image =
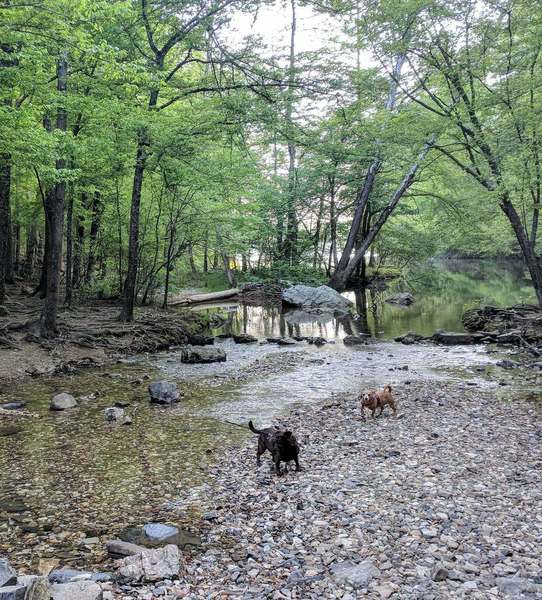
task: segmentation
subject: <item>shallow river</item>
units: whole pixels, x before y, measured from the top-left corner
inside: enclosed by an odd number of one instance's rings
[[[499,401],[511,400],[510,387],[498,383],[514,384],[514,393],[541,393],[513,379],[513,374],[494,365],[500,357],[481,346],[446,348],[428,345],[403,346],[386,339],[410,329],[423,333],[433,332],[442,312],[442,327],[458,330],[459,299],[451,312],[449,300],[445,308],[436,305],[428,291],[412,308],[404,309],[382,304],[384,292],[367,304],[370,310],[356,318],[311,320],[299,313],[280,314],[278,310],[227,304],[208,309],[227,317],[227,324],[213,333],[229,330],[248,332],[260,338],[282,335],[320,335],[332,342],[318,349],[303,342],[286,348],[270,344],[235,345],[230,339],[216,341],[227,351],[228,361],[211,365],[184,365],[175,351],[140,357],[104,369],[87,371],[71,376],[40,379],[8,390],[2,400],[22,399],[36,416],[0,430],[0,553],[9,552],[21,564],[52,555],[73,564],[84,564],[87,551],[67,536],[65,540],[48,532],[84,532],[87,536],[116,532],[122,526],[159,518],[171,518],[166,508],[180,490],[197,485],[205,478],[209,466],[220,459],[220,448],[241,443],[248,432],[232,423],[246,423],[250,417],[263,426],[290,407],[324,401],[335,393],[355,393],[366,387],[388,383],[394,385],[422,379],[456,379],[464,385],[492,386]],[[149,405],[147,392],[148,378],[173,380],[185,394],[182,402],[170,409]],[[63,413],[51,413],[48,408],[52,394],[66,390],[78,397],[96,393],[96,398],[81,401],[77,408]],[[118,401],[130,403],[126,410],[134,418],[130,427],[106,424],[102,410]],[[368,329],[383,339],[355,349],[344,346],[342,339],[346,334]],[[521,287],[512,288],[508,302],[522,300]],[[502,276],[494,293],[503,294]],[[22,524],[24,535],[15,526]]]

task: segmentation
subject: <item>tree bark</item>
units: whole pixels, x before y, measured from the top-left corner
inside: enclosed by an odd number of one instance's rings
[[[73,293],[72,294],[73,288],[73,212],[74,204],[73,193],[71,196],[68,206],[66,224],[66,254],[65,277],[65,303],[67,306],[71,306]]]
[[[81,274],[83,255],[83,251],[85,231],[84,218],[82,213],[78,212],[76,219],[76,232],[74,248],[73,265],[72,284],[74,289],[79,288],[81,281]],[[85,196],[82,197],[83,202],[82,203],[84,207],[86,205]]]
[[[46,294],[41,317],[41,336],[50,337],[57,335],[57,320],[62,254],[62,250],[64,215],[64,207],[66,183],[61,178],[55,185],[52,193],[47,195],[45,210],[49,236],[49,251],[46,262],[47,268]],[[65,95],[67,91],[67,84],[68,70],[67,53],[64,52],[57,62],[57,89],[60,95]],[[57,110],[56,128],[65,132],[67,128],[67,114],[64,107],[60,106]],[[56,168],[60,176],[66,165],[66,160],[62,157],[56,160]]]
[[[9,154],[2,154],[0,157],[0,304],[5,303],[5,283],[7,278],[9,257],[8,246],[10,238],[9,233],[10,192],[11,178],[11,158]]]
[[[342,291],[346,288],[348,281],[354,272],[367,250],[371,245],[404,194],[414,182],[416,174],[420,165],[435,142],[436,136],[433,135],[424,146],[418,157],[417,161],[413,164],[390,199],[387,205],[380,213],[377,220],[371,227],[353,258],[349,261],[345,269],[341,270],[337,269],[327,284],[338,291]]]
[[[95,191],[93,199],[91,223],[89,234],[89,244],[87,262],[85,277],[85,284],[90,284],[94,271],[96,263],[96,254],[97,238],[101,222],[102,206],[100,193]]]

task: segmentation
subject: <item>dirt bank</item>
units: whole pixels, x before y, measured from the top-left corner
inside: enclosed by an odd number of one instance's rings
[[[122,355],[157,351],[165,349],[172,345],[187,343],[192,335],[200,333],[206,327],[203,316],[186,311],[165,312],[152,308],[137,309],[135,323],[121,323],[117,319],[120,309],[117,305],[103,302],[90,303],[72,308],[62,308],[59,314],[59,337],[54,340],[43,340],[38,337],[41,300],[25,293],[12,285],[9,290],[9,300],[4,304],[9,314],[0,318],[0,384],[5,384],[31,376],[69,372],[78,367],[104,365]]]

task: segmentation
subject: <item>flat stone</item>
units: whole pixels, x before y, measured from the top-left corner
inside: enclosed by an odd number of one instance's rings
[[[255,343],[259,340],[254,336],[249,334],[241,333],[243,334],[233,335],[234,342],[237,344],[246,344]]]
[[[356,589],[366,588],[372,579],[379,576],[380,572],[369,559],[360,563],[355,563],[351,561],[344,561],[333,565],[331,569],[334,578],[338,583],[350,585]]]
[[[50,589],[52,600],[102,600],[102,589],[98,584],[92,581],[73,581],[75,582],[53,584]]]
[[[50,410],[56,411],[60,411],[76,407],[77,403],[76,399],[71,394],[65,393],[61,393],[54,396],[51,400],[50,406]]]
[[[67,583],[76,580],[90,580],[92,576],[91,572],[68,568],[61,568],[59,569],[55,569],[49,573],[48,579],[52,583]]]
[[[185,346],[180,353],[180,359],[182,363],[197,364],[206,364],[226,361],[227,357],[226,353],[222,348],[208,347],[195,347]]]
[[[5,586],[11,586],[17,582],[17,574],[15,570],[11,565],[8,560],[4,558],[0,558],[0,587]]]
[[[114,558],[123,558],[127,556],[132,556],[140,553],[146,549],[142,546],[121,540],[111,540],[106,542],[106,547],[109,555]]]
[[[15,584],[17,585],[13,585],[0,587],[0,600],[24,600],[27,588],[24,586]]]
[[[133,556],[130,556],[118,561],[119,575],[130,582],[147,581],[152,582],[174,577],[179,574],[180,564],[180,552],[176,545],[170,544],[162,548],[145,550],[141,553]]]
[[[17,410],[21,409],[25,407],[26,403],[25,401],[14,401],[12,402],[0,403],[0,409],[9,410]]]
[[[348,312],[352,304],[352,302],[330,287],[323,285],[318,287],[314,287],[303,285],[294,285],[283,291],[282,296],[283,302],[289,305],[299,307],[306,309],[316,309],[335,312]]]
[[[440,344],[447,345],[466,345],[473,344],[479,341],[475,335],[467,333],[453,332],[438,331],[432,336],[432,340]]]

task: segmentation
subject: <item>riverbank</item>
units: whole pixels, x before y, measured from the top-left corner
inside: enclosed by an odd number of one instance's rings
[[[4,304],[8,314],[0,318],[0,385],[5,385],[31,377],[69,373],[78,368],[105,366],[125,355],[160,351],[189,341],[191,336],[202,332],[207,324],[202,315],[179,309],[172,313],[154,308],[138,308],[135,323],[122,323],[116,320],[121,308],[115,304],[97,301],[72,308],[65,307],[59,311],[59,337],[53,340],[39,339],[39,320],[42,301],[16,286],[9,286],[9,300]]]

